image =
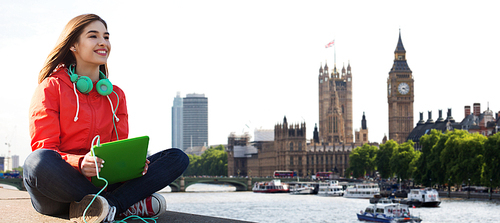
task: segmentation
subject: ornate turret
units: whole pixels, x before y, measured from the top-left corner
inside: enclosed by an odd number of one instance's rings
[[[363,112],[362,121],[362,129],[367,129],[366,119],[365,114],[365,112]]]

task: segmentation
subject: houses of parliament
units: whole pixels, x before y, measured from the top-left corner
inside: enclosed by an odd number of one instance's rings
[[[369,143],[367,121],[364,112],[361,118],[361,128],[353,133],[353,113],[352,82],[356,79],[349,62],[347,67],[343,66],[339,73],[335,64],[331,70],[326,63],[319,68],[318,81],[319,130],[317,123],[314,128],[312,140],[306,138],[306,126],[305,122],[292,124],[284,117],[282,123],[276,124],[273,130],[255,130],[254,138],[251,142],[249,134],[239,135],[230,133],[226,150],[228,154],[228,176],[257,176],[261,177],[272,176],[274,172],[279,170],[294,171],[301,177],[311,176],[318,172],[326,172],[330,171],[339,176],[345,176],[345,172],[349,165],[349,155],[352,150],[367,143],[378,147],[378,143]],[[389,137],[400,143],[404,142],[413,128],[413,80],[412,73],[406,62],[406,52],[399,34],[393,66],[390,71],[388,79]]]

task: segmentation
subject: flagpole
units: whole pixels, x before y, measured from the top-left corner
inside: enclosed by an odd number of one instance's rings
[[[334,51],[334,67],[336,67],[336,49],[335,40],[333,41]]]
[[[328,48],[332,46],[333,44],[334,48],[334,66],[335,68],[336,60],[336,53],[335,42],[334,44],[335,40],[334,40],[330,42],[324,47],[327,48]]]

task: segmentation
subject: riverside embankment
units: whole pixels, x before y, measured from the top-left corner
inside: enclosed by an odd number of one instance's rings
[[[70,222],[68,216],[60,216],[56,217],[43,215],[35,211],[31,204],[29,195],[26,191],[22,191],[11,189],[0,188],[0,223],[17,223],[15,222],[23,223],[38,222],[56,223],[63,222],[65,223]],[[210,217],[201,215],[191,214],[179,212],[167,211],[166,213],[160,216],[157,220],[158,223],[164,222],[175,223],[186,223],[184,222],[199,223],[203,222],[212,223],[239,223],[244,221],[235,220],[223,218]],[[135,222],[143,222],[139,220],[131,220],[130,223]],[[167,200],[167,207],[168,205],[168,198]]]

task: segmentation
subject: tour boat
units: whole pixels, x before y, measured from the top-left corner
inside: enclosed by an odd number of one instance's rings
[[[317,187],[317,183],[309,182],[298,182],[296,183],[289,183],[289,188],[290,194],[298,195],[313,194],[317,193],[318,192]]]
[[[343,196],[344,194],[344,190],[337,180],[330,180],[332,181],[324,182],[320,182],[319,184],[319,188],[318,195],[323,196]]]
[[[377,222],[420,222],[422,221],[420,217],[414,216],[410,214],[410,210],[408,206],[404,204],[394,203],[387,199],[379,199],[378,203],[368,206],[364,211],[360,211],[360,213],[357,213],[358,220]]]
[[[281,181],[279,180],[271,180],[273,181],[256,182],[253,187],[253,192],[270,193],[284,193],[289,192],[289,185],[285,183],[281,183]]]
[[[407,200],[401,200],[401,203],[419,207],[421,206],[424,207],[437,207],[439,206],[441,202],[439,198],[439,193],[434,189],[430,188],[427,188],[423,189],[411,189],[407,196]]]
[[[344,197],[347,198],[362,198],[369,199],[375,196],[380,194],[380,189],[378,185],[379,184],[371,183],[350,183],[352,184],[348,184],[346,189],[345,190]]]

